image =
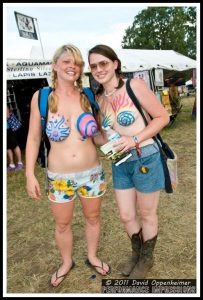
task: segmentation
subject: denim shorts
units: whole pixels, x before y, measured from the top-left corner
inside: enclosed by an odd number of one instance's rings
[[[105,193],[106,189],[105,175],[101,164],[98,166],[88,170],[74,173],[54,173],[48,170],[47,172],[48,182],[48,200],[58,203],[65,203],[74,200],[78,195],[82,197],[87,198],[100,197]]]
[[[165,178],[162,164],[159,149],[156,143],[141,147],[141,158],[138,157],[136,149],[131,150],[132,156],[126,161],[117,166],[112,163],[112,167],[113,185],[114,189],[120,189],[124,190],[127,189],[134,188],[138,191],[144,193],[149,193],[161,190],[165,187]],[[139,169],[142,165],[148,168],[148,173],[141,173]]]

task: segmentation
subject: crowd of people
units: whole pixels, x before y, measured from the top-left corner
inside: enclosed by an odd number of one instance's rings
[[[114,142],[114,147],[117,152],[128,152],[132,155],[124,162],[117,166],[112,161],[112,178],[116,201],[119,211],[120,219],[129,238],[132,255],[123,264],[121,271],[122,275],[135,279],[141,279],[146,277],[149,270],[153,265],[153,254],[158,234],[158,220],[157,211],[160,195],[160,191],[164,188],[165,180],[159,149],[153,138],[169,121],[169,115],[142,78],[125,80],[121,71],[121,62],[115,51],[107,45],[97,45],[88,51],[89,68],[94,79],[98,84],[98,88],[95,94],[95,98],[100,108],[96,115],[92,109],[89,99],[83,94],[82,78],[84,66],[84,61],[80,51],[75,45],[67,44],[57,49],[52,60],[52,91],[48,99],[48,112],[46,126],[46,134],[50,144],[48,159],[47,177],[48,189],[47,195],[55,222],[55,240],[61,256],[62,262],[59,268],[50,276],[50,286],[55,287],[61,283],[77,263],[73,259],[73,249],[74,245],[72,227],[74,204],[77,197],[81,201],[85,223],[85,239],[87,247],[87,257],[83,260],[87,267],[91,268],[102,276],[109,276],[113,267],[98,257],[98,251],[101,232],[101,223],[100,210],[107,186],[105,175],[96,145],[105,145],[109,140],[108,132],[110,128],[121,137]],[[39,90],[32,96],[29,128],[25,152],[25,161],[26,185],[28,196],[38,201],[42,198],[41,187],[35,173],[35,168],[41,140],[41,119],[38,104]],[[146,126],[140,113],[132,101],[130,94],[133,93],[140,103],[143,111],[149,122]],[[18,162],[22,163],[20,157]]]

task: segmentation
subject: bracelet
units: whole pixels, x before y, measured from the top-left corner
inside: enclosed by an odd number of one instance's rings
[[[139,141],[137,137],[135,136],[134,135],[133,139],[135,143],[135,145],[137,152],[138,156],[142,155],[141,154],[141,150],[139,146]]]
[[[135,136],[133,136],[133,140],[134,140],[136,146],[138,144],[139,147],[139,141],[137,137]]]

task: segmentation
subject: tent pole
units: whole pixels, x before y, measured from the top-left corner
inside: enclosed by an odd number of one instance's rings
[[[155,79],[153,74],[153,70],[151,68],[149,71],[150,75],[150,79],[152,87],[153,92],[156,93],[157,91],[157,89],[155,85]]]
[[[43,59],[45,59],[44,52],[41,40],[39,28],[37,20],[37,18],[33,18],[36,22],[38,30],[39,36],[39,38],[41,46],[42,51]]]

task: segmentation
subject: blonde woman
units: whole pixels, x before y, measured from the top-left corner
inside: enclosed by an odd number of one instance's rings
[[[62,257],[62,263],[58,270],[53,274],[50,280],[51,285],[55,287],[59,285],[75,264],[72,257],[73,242],[73,238],[71,226],[73,216],[74,202],[78,195],[81,202],[86,224],[85,227],[85,233],[87,245],[87,252],[86,265],[92,268],[100,274],[104,276],[111,273],[110,267],[107,263],[103,263],[97,256],[97,252],[100,236],[100,216],[101,196],[105,193],[106,185],[103,169],[98,157],[93,138],[98,129],[97,123],[91,111],[91,107],[89,101],[82,92],[82,82],[81,78],[83,70],[84,64],[81,54],[78,48],[72,45],[64,45],[57,50],[53,56],[52,71],[52,82],[53,92],[50,94],[48,104],[48,114],[46,128],[46,134],[50,143],[50,149],[48,157],[48,197],[53,215],[55,220],[55,238]],[[36,200],[40,200],[41,196],[40,186],[34,173],[35,165],[39,149],[42,132],[40,114],[38,106],[38,97],[39,91],[34,93],[31,104],[31,109],[29,129],[26,147],[26,166],[27,192],[30,197]]]

